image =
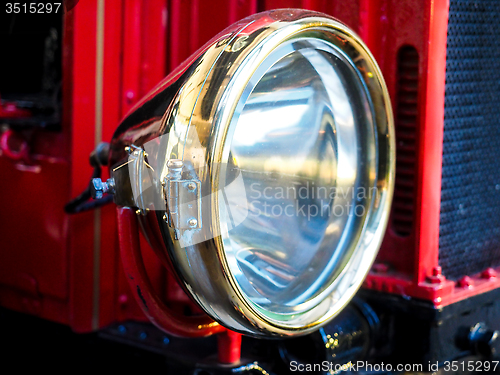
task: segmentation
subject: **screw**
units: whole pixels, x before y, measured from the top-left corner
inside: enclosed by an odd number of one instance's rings
[[[189,226],[193,228],[196,227],[198,222],[197,221],[195,218],[191,218],[188,222]]]
[[[190,182],[187,187],[189,187],[187,188],[191,191],[194,191],[196,188],[196,184],[194,182]]]
[[[180,180],[181,178],[183,165],[183,161],[179,159],[171,159],[167,161],[167,166],[169,170],[168,178],[172,180]]]
[[[178,169],[183,167],[183,161],[179,159],[169,159],[167,163],[167,167],[170,169]]]
[[[115,183],[113,178],[109,179],[105,182],[103,181],[99,178],[93,178],[92,181],[90,192],[93,199],[101,199],[105,193],[107,193],[114,194],[115,188]]]

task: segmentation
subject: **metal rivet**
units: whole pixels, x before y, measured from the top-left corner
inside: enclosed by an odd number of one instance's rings
[[[194,182],[190,182],[187,187],[189,187],[187,188],[191,191],[194,191],[196,188],[196,184]]]
[[[120,304],[121,305],[125,305],[128,301],[128,296],[125,294],[121,294],[118,299],[118,300]]]
[[[188,222],[189,226],[192,227],[196,227],[198,222],[197,221],[195,218],[191,218]]]

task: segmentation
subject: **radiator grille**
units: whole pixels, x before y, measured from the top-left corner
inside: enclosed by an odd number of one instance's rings
[[[393,227],[396,233],[401,236],[409,236],[413,230],[415,184],[416,176],[416,152],[417,144],[416,133],[418,117],[418,78],[419,59],[417,50],[411,46],[403,46],[398,53],[398,84],[396,102],[396,116],[395,120],[396,136],[396,170],[395,193],[393,203]]]
[[[448,29],[443,157],[441,212],[440,216],[439,259],[444,275],[453,280],[479,272],[490,266],[500,266],[500,26],[500,2],[487,0],[466,1],[462,0],[451,0]]]

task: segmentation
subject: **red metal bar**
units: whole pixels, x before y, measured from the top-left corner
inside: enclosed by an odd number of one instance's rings
[[[67,41],[72,45],[71,68],[71,77],[64,77],[71,80],[71,92],[64,94],[71,97],[71,131],[69,144],[70,148],[70,174],[69,197],[75,197],[87,187],[92,170],[88,161],[88,156],[95,147],[96,91],[96,77],[97,4],[97,0],[82,1],[70,11],[72,25],[71,40]],[[96,301],[93,284],[97,271],[94,263],[93,254],[96,222],[94,212],[86,212],[68,217],[69,292],[70,314],[70,323],[73,330],[77,332],[88,332],[96,328],[94,323],[96,309],[94,305]]]
[[[110,140],[122,116],[121,109],[122,67],[122,57],[123,22],[123,0],[106,0],[105,3],[103,35],[104,39],[103,62],[102,103],[102,118],[101,139],[105,142]],[[116,232],[116,218],[115,207],[108,205],[100,209],[100,226],[99,231],[100,235],[98,239],[100,243],[98,272],[99,276],[98,299],[99,299],[98,315],[94,318],[99,327],[105,327],[117,321],[118,317],[116,312],[119,305],[118,288],[119,257],[115,235],[109,235]],[[102,176],[104,180],[108,178],[107,170],[103,167]]]
[[[420,239],[416,256],[416,262],[418,266],[418,272],[416,276],[416,282],[420,283],[425,281],[426,277],[431,275],[433,268],[438,266],[439,248],[439,232],[441,193],[442,152],[443,144],[446,59],[446,50],[449,4],[448,0],[428,0],[430,14],[429,23],[428,63],[426,81],[426,93],[425,120],[423,130],[421,134],[422,140],[421,145],[422,149],[420,155],[423,155],[422,166],[420,227]]]
[[[147,275],[140,249],[139,236],[138,220],[135,212],[128,208],[117,208],[117,214],[118,230],[120,251],[123,264],[127,279],[137,301],[146,315],[156,326],[170,335],[182,337],[203,337],[223,332],[227,330],[206,316],[199,316],[189,317],[177,315],[162,302],[154,290]]]
[[[242,335],[231,330],[227,330],[218,336],[218,358],[220,363],[227,364],[233,364],[239,362],[241,355],[241,347]]]
[[[363,0],[363,6],[360,10],[361,18],[366,21],[361,22],[360,33],[365,38],[383,73],[392,99],[393,108],[397,114],[398,104],[400,100],[401,80],[397,73],[403,63],[400,58],[400,52],[404,49],[409,47],[414,48],[418,55],[418,73],[416,90],[418,94],[416,105],[417,109],[415,136],[415,167],[413,171],[417,176],[415,180],[420,179],[422,158],[420,146],[422,139],[421,135],[425,120],[424,109],[427,103],[425,85],[427,74],[428,57],[427,47],[429,36],[429,4],[422,6],[417,6],[413,0],[393,0],[377,1],[372,4],[367,0]],[[416,277],[418,266],[416,255],[418,251],[419,236],[420,204],[421,193],[415,181],[409,197],[414,203],[413,224],[409,234],[405,236],[398,234],[394,226],[397,217],[393,211],[377,261],[389,266],[391,272],[397,273],[402,280],[412,280]],[[400,123],[396,121],[396,142],[398,142],[398,128]],[[398,169],[401,165],[397,158],[396,163]],[[409,192],[398,190],[396,194]],[[366,23],[372,16],[376,18]],[[378,5],[381,9],[372,9]],[[411,11],[412,17],[406,16]],[[400,176],[396,173],[397,180]]]

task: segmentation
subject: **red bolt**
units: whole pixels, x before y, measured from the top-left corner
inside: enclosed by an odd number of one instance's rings
[[[441,276],[442,274],[442,268],[439,266],[432,268],[432,275],[435,276]]]
[[[458,281],[458,285],[463,288],[471,288],[473,285],[473,280],[468,276],[464,276],[463,278]]]
[[[439,266],[437,266],[433,268],[431,272],[432,272],[431,276],[428,276],[426,281],[432,284],[440,284],[446,281],[446,279],[442,274],[442,268]]]
[[[493,268],[489,268],[482,272],[481,277],[485,279],[489,279],[496,278],[497,274],[496,272]]]

